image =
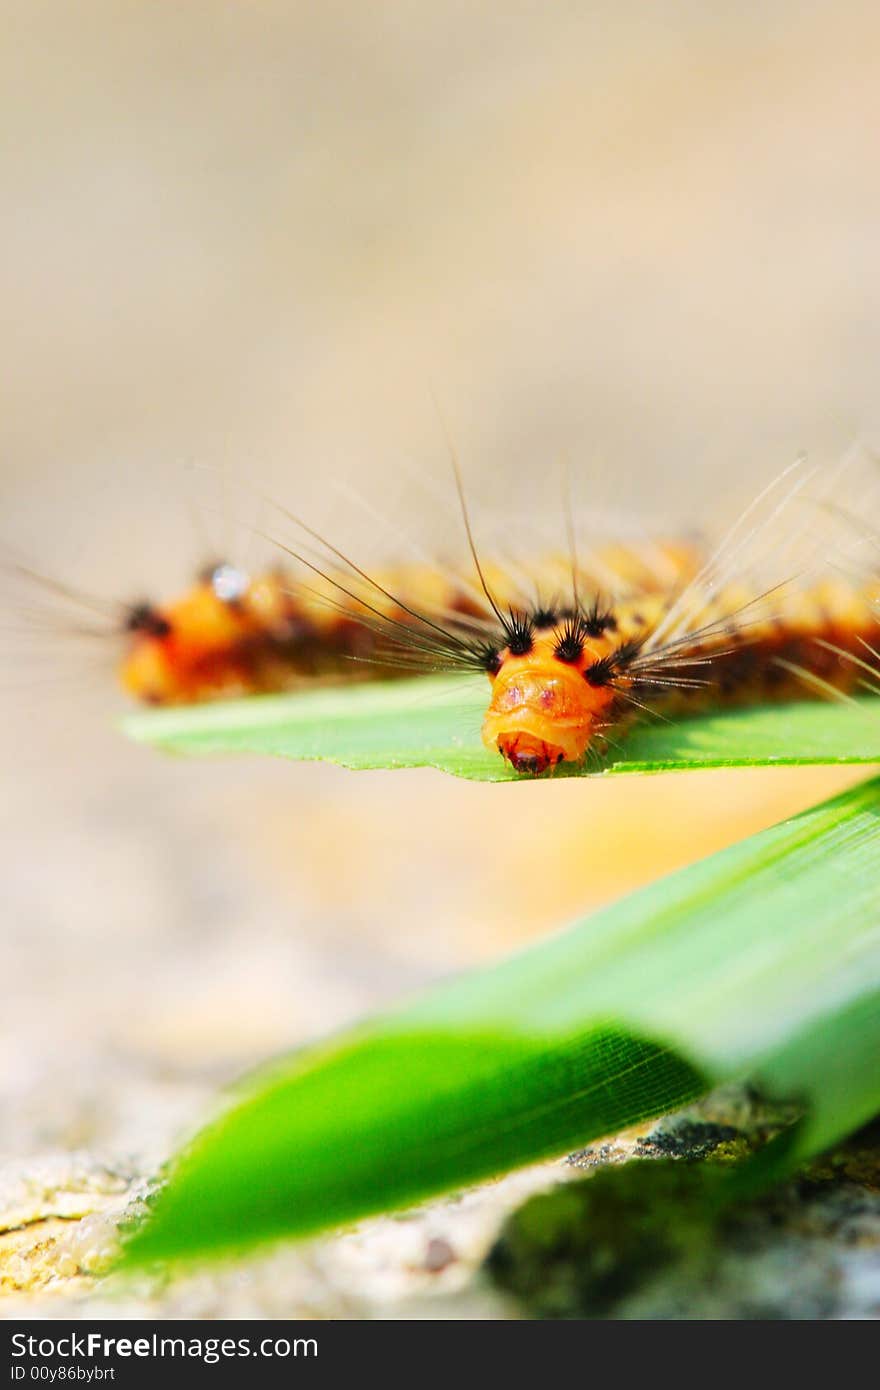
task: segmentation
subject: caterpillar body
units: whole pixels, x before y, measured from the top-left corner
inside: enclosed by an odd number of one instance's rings
[[[809,478],[797,465],[765,489],[719,545],[638,530],[634,539],[609,544],[604,522],[593,526],[599,543],[579,548],[570,524],[567,549],[490,563],[479,557],[457,476],[470,558],[444,566],[415,562],[369,573],[289,512],[300,537],[292,546],[275,539],[276,563],[251,574],[227,561],[206,566],[187,590],[169,603],[109,604],[24,569],[27,578],[81,608],[75,630],[93,636],[110,631],[124,645],[117,676],[127,695],[159,707],[284,691],[312,685],[407,677],[427,671],[476,672],[489,686],[481,738],[521,775],[542,775],[562,763],[576,764],[616,743],[634,721],[741,705],[877,690],[880,664],[880,591],[877,528],[839,510],[840,473],[833,472],[815,506],[791,520],[791,506]],[[811,531],[806,563],[801,540]]]
[[[279,567],[251,578],[226,562],[204,570],[191,590],[167,606],[139,605],[128,612],[120,681],[130,696],[158,705],[288,689],[319,680],[341,682],[438,670],[480,671],[489,681],[489,698],[481,737],[522,775],[540,775],[562,763],[576,763],[622,734],[635,718],[832,694],[845,695],[862,685],[880,643],[880,585],[861,572],[851,575],[832,570],[764,588],[734,574],[743,548],[741,540],[708,555],[696,542],[664,540],[600,547],[584,560],[551,553],[531,567],[536,580],[532,596],[500,566],[482,565],[473,550],[479,585],[461,571],[408,566],[369,575],[331,546],[326,567],[291,549],[297,570]],[[303,566],[313,583],[303,584]],[[566,585],[568,598],[555,597]]]
[[[118,669],[124,691],[142,703],[158,705],[194,703],[221,697],[282,691],[320,680],[341,682],[374,679],[448,666],[459,669],[466,664],[465,633],[479,646],[476,635],[490,647],[491,613],[482,594],[457,570],[439,571],[424,565],[399,566],[372,576],[366,584],[342,572],[321,572],[322,590],[310,590],[295,573],[277,567],[252,577],[227,561],[204,567],[187,593],[164,605],[143,602],[131,605],[122,616],[125,653]],[[660,596],[693,577],[703,557],[694,544],[658,541],[638,549],[624,545],[601,547],[585,575],[589,583],[612,582],[622,601]],[[520,613],[524,624],[554,618],[553,607],[528,602],[503,568],[487,572],[494,589],[511,614]],[[568,580],[566,558],[548,553],[531,567],[548,594]]]

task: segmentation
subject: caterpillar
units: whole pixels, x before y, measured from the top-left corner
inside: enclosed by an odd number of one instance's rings
[[[308,685],[406,677],[426,671],[475,672],[489,684],[482,739],[519,774],[538,777],[562,763],[579,763],[617,741],[637,719],[812,696],[844,696],[869,685],[880,659],[880,586],[877,576],[875,531],[842,512],[835,502],[836,474],[812,510],[791,521],[792,506],[810,476],[798,467],[782,475],[749,507],[721,544],[638,532],[636,539],[599,542],[580,554],[569,516],[567,546],[512,565],[480,558],[456,470],[470,560],[445,566],[411,563],[369,573],[306,524],[285,512],[306,540],[277,546],[275,564],[252,574],[226,560],[204,566],[188,589],[172,601],[107,605],[49,580],[40,583],[102,618],[124,645],[117,676],[125,693],[144,704],[169,705],[289,690]],[[823,520],[812,547],[821,551],[822,564],[804,563],[796,541],[803,539],[805,515]],[[836,549],[831,540],[832,522],[846,534],[846,547]]]
[[[129,610],[125,623],[127,650],[119,670],[122,686],[133,697],[154,704],[184,703],[230,695],[276,691],[319,680],[349,681],[437,670],[481,672],[489,684],[481,738],[521,775],[540,776],[562,763],[576,763],[626,732],[635,718],[832,694],[845,695],[861,686],[880,643],[880,588],[861,567],[849,575],[833,567],[763,586],[749,576],[748,553],[765,536],[767,521],[756,522],[751,507],[721,547],[709,552],[694,541],[665,539],[596,547],[589,555],[551,553],[530,567],[537,579],[532,594],[504,568],[480,561],[456,473],[476,581],[464,571],[410,566],[369,574],[301,521],[296,525],[323,548],[320,564],[303,550],[282,546],[290,562],[252,578],[225,561],[202,570],[190,592],[166,606],[141,604]],[[803,486],[803,477],[786,484],[784,474],[759,499],[774,521]]]
[[[433,570],[424,565],[399,566],[369,578],[314,570],[325,582],[323,591],[314,591],[280,565],[252,577],[225,560],[203,567],[190,590],[169,604],[133,603],[123,612],[119,625],[127,648],[118,672],[123,689],[140,702],[159,705],[190,703],[226,696],[280,691],[320,679],[346,681],[399,675],[401,670],[443,666],[441,646],[451,658],[464,630],[482,631],[488,618],[485,599],[461,572]],[[688,543],[659,542],[638,549],[623,545],[605,546],[592,557],[591,575],[613,580],[620,594],[650,596],[695,573],[700,553]],[[525,601],[504,570],[497,568],[491,581],[510,609],[526,615]],[[557,583],[565,572],[565,560],[557,555],[544,555],[533,567],[547,587]],[[448,623],[447,642],[442,644],[440,621]],[[372,591],[371,601],[364,599],[364,579]]]

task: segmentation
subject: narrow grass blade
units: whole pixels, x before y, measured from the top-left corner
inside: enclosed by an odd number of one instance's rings
[[[248,1083],[235,1106],[203,1133],[177,1162],[149,1220],[132,1238],[126,1258],[130,1264],[224,1252],[282,1236],[301,1235],[391,1208],[569,1149],[630,1123],[681,1105],[714,1083],[749,1077],[775,1093],[800,1099],[807,1110],[786,1161],[826,1145],[880,1109],[880,784],[875,779],[669,877],[495,967],[470,974],[407,1007],[281,1063]]]

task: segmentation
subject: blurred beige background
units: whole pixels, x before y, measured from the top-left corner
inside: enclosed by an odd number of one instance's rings
[[[449,483],[446,445],[434,397],[457,446],[480,517],[559,509],[552,470],[565,458],[588,500],[594,476],[616,503],[690,517],[735,483],[750,487],[806,449],[823,460],[876,430],[880,294],[880,12],[870,3],[621,4],[381,3],[55,3],[3,0],[0,63],[1,540],[40,568],[114,598],[174,591],[228,524],[252,520],[252,498],[220,474],[253,483],[377,550],[383,529],[335,489],[353,486],[409,538],[442,534]],[[112,652],[36,630],[13,604],[4,645],[3,756],[4,1153],[24,1156],[79,1147],[152,1165],[200,1114],[217,1084],[252,1062],[472,962],[491,958],[592,906],[804,805],[851,774],[788,772],[481,788],[427,773],[351,774],[320,766],[172,762],[127,745],[113,730]]]

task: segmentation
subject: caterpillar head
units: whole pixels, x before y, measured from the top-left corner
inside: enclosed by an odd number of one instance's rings
[[[585,662],[592,666],[597,658],[594,653],[582,654],[577,661],[563,660],[556,653],[559,643],[556,633],[537,634],[525,655],[501,654],[496,674],[491,674],[492,696],[482,727],[483,742],[488,748],[499,751],[515,771],[527,775],[539,775],[563,762],[579,763],[583,758],[615,695],[607,684],[592,684],[585,674]]]

